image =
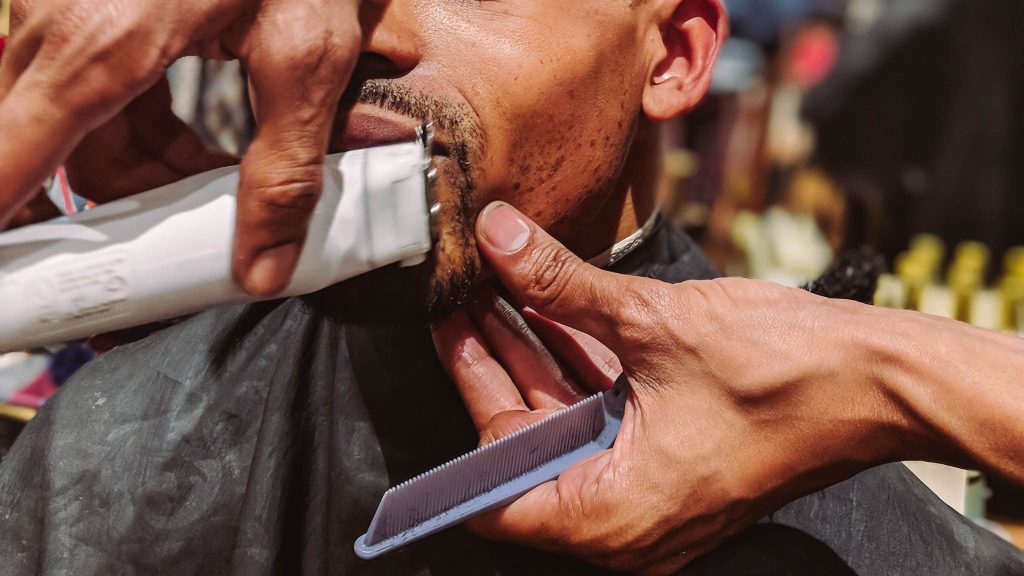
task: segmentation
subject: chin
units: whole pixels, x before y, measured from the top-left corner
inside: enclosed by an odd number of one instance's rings
[[[478,208],[474,206],[475,189],[468,168],[445,156],[434,158],[439,174],[435,190],[441,204],[439,237],[427,261],[418,266],[403,268],[394,265],[373,271],[330,287],[305,299],[319,313],[343,322],[362,324],[424,324],[442,318],[466,301],[475,286],[481,282],[481,261],[473,232]]]
[[[473,238],[461,232],[456,235],[444,234],[428,261],[415,267],[401,268],[395,265],[373,271],[330,287],[307,298],[307,302],[320,313],[339,321],[358,324],[427,324],[445,317],[467,300],[474,288],[484,280],[481,273],[480,257]]]

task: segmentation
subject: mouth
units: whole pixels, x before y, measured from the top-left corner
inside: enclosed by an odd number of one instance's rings
[[[330,142],[330,152],[334,153],[373,147],[410,142],[416,139],[416,131],[423,121],[384,110],[376,106],[359,103],[346,115],[339,118]],[[433,155],[448,155],[449,148],[443,134],[435,134]]]

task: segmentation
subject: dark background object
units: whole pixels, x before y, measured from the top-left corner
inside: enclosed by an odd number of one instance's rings
[[[876,241],[889,259],[905,248],[912,235],[922,232],[936,233],[950,245],[969,239],[983,241],[997,255],[1013,244],[1024,243],[1024,57],[1020,33],[1024,28],[1024,0],[902,0],[889,3],[877,24],[868,31],[845,38],[841,58],[832,74],[809,97],[804,111],[819,131],[818,159],[878,222]]]
[[[758,524],[709,554],[696,560],[688,569],[691,576],[719,575],[754,576],[858,576],[855,572],[821,541],[802,531],[782,525]]]
[[[0,413],[0,463],[5,458],[8,452],[25,425],[25,423],[21,420]]]
[[[885,258],[872,248],[865,247],[842,254],[821,277],[804,288],[811,292],[824,297],[852,300],[867,304],[872,304],[879,276],[887,270]]]

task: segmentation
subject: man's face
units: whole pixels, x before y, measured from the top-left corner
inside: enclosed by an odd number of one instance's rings
[[[647,67],[642,51],[643,31],[630,0],[394,0],[363,3],[364,51],[339,114],[331,149],[337,151],[410,140],[415,126],[425,119],[433,120],[437,131],[438,198],[442,205],[440,241],[431,262],[414,271],[381,271],[341,286],[338,305],[362,310],[385,307],[404,315],[417,308],[440,314],[463,300],[482,272],[472,229],[479,210],[498,198],[512,203],[571,246],[587,229],[612,192],[640,112]]]

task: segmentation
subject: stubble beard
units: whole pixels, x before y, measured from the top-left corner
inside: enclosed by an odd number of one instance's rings
[[[358,100],[406,116],[431,122],[446,135],[448,155],[438,166],[437,197],[442,200],[438,223],[438,237],[426,263],[405,269],[394,265],[379,269],[328,288],[306,300],[324,313],[341,321],[362,324],[398,323],[421,324],[442,318],[466,301],[481,276],[481,265],[473,231],[478,207],[474,206],[475,190],[473,175],[474,160],[483,157],[483,131],[470,110],[415,91],[394,80],[367,80],[359,87]]]

